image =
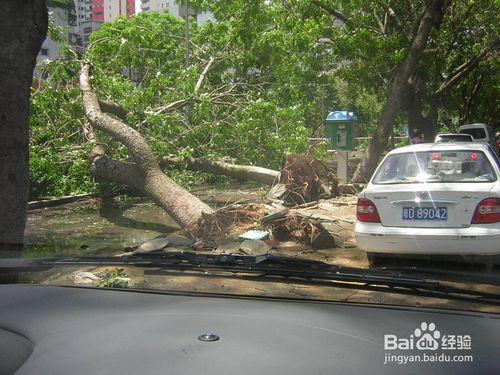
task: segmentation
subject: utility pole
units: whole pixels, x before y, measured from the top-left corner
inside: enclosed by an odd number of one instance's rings
[[[185,8],[185,45],[186,49],[185,54],[185,67],[188,68],[189,66],[189,61],[190,57],[189,54],[190,44],[189,23],[189,0],[185,0],[185,4],[184,2]]]

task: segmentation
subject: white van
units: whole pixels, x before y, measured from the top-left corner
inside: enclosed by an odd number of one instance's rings
[[[495,135],[492,128],[486,124],[480,123],[475,123],[473,124],[469,124],[460,126],[459,133],[464,134],[468,134],[472,136],[474,142],[481,143],[488,143],[494,150],[498,152],[495,140]]]

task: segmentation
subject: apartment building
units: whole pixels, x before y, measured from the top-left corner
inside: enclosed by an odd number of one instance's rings
[[[83,52],[89,41],[90,34],[99,29],[104,22],[112,22],[121,16],[132,17],[135,13],[135,0],[75,0],[75,11],[76,19],[69,32],[69,40],[71,45],[79,52]]]
[[[183,1],[167,0],[141,0],[141,11],[146,12],[150,12],[157,11],[161,13],[168,12],[176,17],[185,18],[185,6],[183,5]],[[198,13],[190,8],[189,11],[189,15],[196,18],[198,24],[202,24],[209,20],[214,20],[213,14],[209,12],[202,12]]]
[[[104,22],[111,22],[121,16],[132,17],[135,13],[135,0],[74,0],[74,9],[69,10],[58,8],[50,8],[51,16],[57,26],[63,26],[66,30],[68,42],[77,52],[82,53],[89,41],[90,34],[100,28]],[[38,58],[39,61],[48,60],[53,60],[59,57],[61,47],[59,43],[48,37],[43,43]]]
[[[125,16],[129,17],[135,15],[135,0],[91,0],[92,4],[92,19],[96,21],[107,22],[111,22],[121,16]]]
[[[40,51],[38,55],[37,60],[41,61],[58,59],[61,47],[59,43],[47,37],[42,44]],[[55,25],[59,27],[68,27],[68,12],[62,9],[58,8],[49,8],[50,15],[53,20]]]

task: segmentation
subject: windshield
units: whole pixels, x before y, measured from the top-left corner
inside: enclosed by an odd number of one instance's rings
[[[471,135],[474,139],[483,139],[487,137],[484,128],[468,128],[460,130],[460,133],[467,134]]]
[[[432,297],[422,292],[432,281],[481,293],[500,293],[500,192],[498,148],[477,143],[457,143],[470,134],[476,139],[486,138],[484,127],[462,128],[483,123],[498,133],[498,68],[492,48],[497,45],[498,20],[489,1],[413,1],[202,0],[8,1],[0,9],[0,61],[0,282],[149,290],[351,302],[500,312],[499,306],[482,301],[460,300],[438,287]],[[32,267],[14,266],[18,260],[45,260]],[[39,4],[35,11],[26,4]]]
[[[459,151],[449,151],[434,150],[425,152],[404,153],[389,155],[381,165],[373,179],[373,184],[398,184],[421,183],[449,183],[492,182],[496,180],[496,176],[495,171],[483,152],[475,150]]]

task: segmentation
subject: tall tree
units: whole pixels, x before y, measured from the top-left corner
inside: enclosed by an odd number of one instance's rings
[[[37,54],[47,33],[48,15],[45,0],[1,0],[0,5],[0,70],[2,77],[0,88],[0,244],[7,245],[22,245],[26,221],[27,204],[29,187],[28,161],[29,157],[29,117],[30,93]]]
[[[429,2],[417,27],[409,49],[403,62],[399,67],[391,86],[387,100],[383,108],[377,129],[372,136],[367,150],[353,177],[353,181],[358,182],[365,182],[370,179],[385,149],[388,139],[393,128],[396,117],[399,111],[408,86],[408,81],[416,69],[427,43],[432,30],[441,23],[448,1],[444,0],[433,0]]]
[[[471,121],[487,122],[494,125],[486,113],[478,113],[475,109],[478,98],[485,99],[481,94],[490,87],[495,87],[495,68],[492,64],[498,54],[499,40],[497,14],[494,0],[474,0],[472,1],[451,3],[439,31],[427,46],[426,51],[418,69],[410,80],[407,101],[408,122],[410,129],[421,129],[428,141],[432,141],[438,128],[438,118],[452,120],[455,124]],[[491,106],[489,111],[495,119],[495,106]]]

